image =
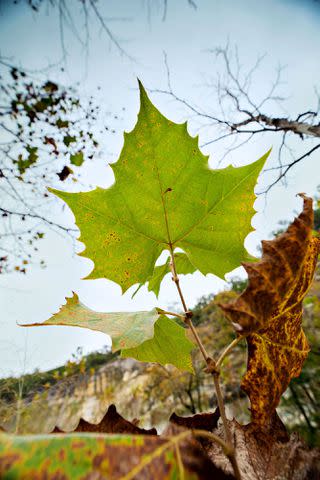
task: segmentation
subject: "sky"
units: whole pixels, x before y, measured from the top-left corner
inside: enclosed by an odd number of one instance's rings
[[[213,129],[200,127],[188,110],[167,96],[151,91],[167,87],[167,72],[164,60],[166,54],[172,88],[177,94],[204,109],[215,109],[211,85],[222,66],[211,51],[219,46],[237,46],[240,60],[244,67],[250,69],[259,55],[266,54],[251,89],[254,96],[262,96],[275,77],[276,67],[284,66],[281,93],[287,98],[284,109],[272,113],[294,116],[315,106],[316,101],[314,91],[320,80],[319,43],[320,5],[314,1],[272,0],[261,2],[253,0],[198,0],[196,10],[184,0],[169,0],[165,22],[163,18],[163,1],[114,0],[99,3],[114,36],[126,53],[122,55],[101,30],[93,17],[89,17],[90,35],[88,52],[68,27],[63,31],[67,55],[62,61],[64,72],[54,67],[49,70],[51,78],[68,85],[76,85],[84,99],[92,94],[104,113],[97,130],[106,122],[114,122],[115,134],[105,132],[102,142],[102,152],[82,171],[87,183],[106,188],[112,184],[113,176],[109,164],[117,160],[123,144],[123,132],[131,130],[136,122],[139,105],[137,76],[150,91],[150,98],[163,114],[175,122],[188,121],[189,134],[199,134],[199,146],[213,137]],[[0,276],[0,376],[30,372],[37,368],[45,370],[66,362],[80,345],[86,353],[111,343],[104,334],[73,327],[21,328],[16,324],[44,321],[57,311],[72,291],[76,291],[84,304],[97,311],[132,311],[179,305],[177,295],[171,279],[166,277],[158,300],[144,288],[131,300],[132,288],[122,297],[119,285],[107,280],[83,280],[93,267],[90,260],[75,255],[71,243],[49,231],[41,243],[39,255],[47,259],[47,269],[32,267],[27,275],[9,274]],[[16,6],[11,2],[0,0],[0,53],[18,65],[35,70],[60,62],[63,56],[57,11],[45,2],[36,14],[22,0]],[[255,229],[246,239],[246,246],[253,255],[260,240],[269,236],[281,219],[292,220],[303,202],[295,195],[301,191],[313,196],[320,182],[319,154],[307,159],[290,172],[286,186],[278,184],[266,197],[260,195],[255,204],[256,213],[252,223]],[[234,152],[220,163],[227,144],[211,144],[201,150],[210,157],[210,166],[216,169],[230,164],[240,166],[256,160],[272,146],[276,150],[278,139],[266,135]],[[213,275],[203,276],[198,273],[182,277],[181,284],[191,308],[201,296],[222,290],[227,284]],[[84,28],[78,0],[70,0],[68,4],[80,33],[84,36]],[[60,206],[51,215],[68,226],[74,226],[74,217],[67,208],[62,214]],[[261,191],[270,178],[266,175],[259,178],[257,191]],[[276,166],[276,155],[272,152],[267,167]],[[66,181],[65,190],[77,189]],[[238,271],[230,273],[228,278],[242,273]],[[293,145],[298,147],[299,142],[293,139]],[[119,116],[115,122],[111,114]],[[50,186],[61,188],[58,183]]]

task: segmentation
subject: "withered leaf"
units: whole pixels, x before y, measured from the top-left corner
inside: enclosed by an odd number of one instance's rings
[[[157,430],[154,428],[148,430],[140,428],[131,422],[125,419],[118,413],[114,404],[109,406],[109,407],[106,413],[102,419],[99,423],[91,423],[81,418],[77,426],[73,431],[76,432],[84,432],[107,433],[134,434],[147,435],[157,435]],[[57,426],[52,433],[65,433],[65,431],[60,429]]]
[[[237,460],[243,480],[315,480],[320,478],[320,449],[309,449],[296,433],[289,436],[275,411],[267,429],[263,431],[253,424],[242,426],[235,420],[229,421],[229,426],[236,449]],[[204,450],[215,464],[227,473],[232,473],[231,465],[219,446],[207,439],[205,442],[201,442]],[[221,425],[212,432],[219,436],[223,435],[223,426]]]
[[[170,416],[169,422],[176,425],[190,429],[194,429],[205,430],[211,431],[217,427],[220,416],[219,408],[216,408],[215,412],[211,413],[201,413],[186,417],[178,416],[175,412]]]
[[[178,433],[171,436],[135,435],[120,435],[80,433],[63,435],[59,434],[53,435],[19,436],[0,434],[0,477],[4,479],[45,480],[61,479],[66,480],[102,479],[115,480],[174,480],[178,479],[191,480],[205,480],[209,479],[222,480],[231,480],[233,477],[214,465],[201,446],[194,438],[191,431],[180,429]]]
[[[267,425],[291,379],[298,376],[309,351],[308,342],[301,327],[302,313],[302,302],[312,282],[320,247],[320,239],[313,236],[313,216],[312,199],[302,195],[304,203],[303,210],[285,232],[273,240],[261,242],[263,254],[260,262],[243,264],[249,276],[248,287],[236,300],[229,304],[220,305],[237,330],[247,336],[248,350],[248,358],[247,371],[242,381],[242,389],[248,394],[251,404],[252,421],[262,427]]]

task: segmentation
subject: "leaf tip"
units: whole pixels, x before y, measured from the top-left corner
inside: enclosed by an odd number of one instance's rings
[[[140,96],[140,103],[142,104],[144,99],[150,100],[149,99],[146,90],[143,85],[140,79],[138,78],[137,78],[139,90]]]

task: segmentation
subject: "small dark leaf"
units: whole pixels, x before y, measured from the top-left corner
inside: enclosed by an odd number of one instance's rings
[[[53,93],[57,91],[58,89],[58,88],[57,84],[51,81],[47,81],[44,85],[44,89],[49,93]]]
[[[70,123],[66,120],[63,120],[59,118],[56,122],[56,126],[59,128],[67,128],[69,124]]]
[[[61,171],[62,172],[57,173],[58,177],[59,177],[60,181],[63,181],[67,179],[69,175],[73,173],[72,169],[70,167],[66,166],[65,165]]]
[[[76,142],[76,137],[68,135],[67,135],[63,137],[63,142],[68,148],[70,144]]]
[[[44,139],[44,143],[53,146],[54,149],[54,153],[58,154],[57,146],[54,138],[45,136]]]

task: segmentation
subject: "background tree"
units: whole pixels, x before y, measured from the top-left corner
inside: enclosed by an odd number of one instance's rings
[[[287,92],[283,88],[283,73],[284,67],[278,67],[273,83],[266,88],[264,94],[256,94],[254,89],[255,83],[260,82],[259,71],[265,55],[259,56],[253,66],[249,67],[241,64],[237,48],[232,49],[229,45],[225,47],[218,47],[209,51],[216,61],[215,66],[216,73],[214,79],[207,82],[205,86],[209,100],[205,108],[201,108],[179,95],[172,85],[166,53],[164,59],[167,72],[167,89],[150,89],[152,91],[168,95],[185,107],[191,118],[197,119],[201,128],[208,130],[210,139],[200,146],[204,147],[216,143],[222,144],[225,152],[219,161],[222,162],[230,153],[256,139],[259,135],[270,134],[276,135],[279,143],[276,149],[278,165],[264,171],[276,170],[276,177],[269,181],[264,191],[259,193],[266,193],[276,184],[282,180],[285,185],[288,172],[296,165],[320,149],[320,94],[314,85],[314,104],[307,107],[305,111],[290,115],[278,116],[274,112],[286,111]],[[273,137],[269,143],[274,144]]]
[[[55,201],[47,192],[48,184],[67,181],[77,182],[81,179],[80,171],[85,160],[91,160],[98,152],[98,144],[94,127],[98,113],[98,107],[94,105],[92,98],[80,98],[76,88],[66,87],[48,79],[46,75],[28,73],[0,59],[1,82],[0,87],[0,189],[1,196],[0,217],[0,274],[14,270],[25,273],[28,265],[34,258],[34,254],[38,249],[37,242],[42,239],[48,228],[71,238],[73,231],[54,219],[53,205]],[[43,266],[45,260],[37,259]]]
[[[94,29],[99,28],[106,38],[111,46],[121,55],[134,62],[134,57],[127,48],[123,46],[123,41],[119,39],[113,26],[115,22],[130,22],[130,17],[114,17],[106,16],[103,11],[103,3],[98,0],[76,0],[71,7],[69,2],[65,0],[11,0],[11,4],[18,6],[22,2],[26,4],[31,8],[33,12],[37,13],[46,8],[49,14],[57,14],[59,24],[61,51],[62,49],[62,60],[66,60],[69,54],[65,38],[67,30],[71,32],[74,38],[80,45],[84,49],[86,58],[89,54],[91,33]],[[151,18],[152,14],[161,15],[162,21],[166,20],[168,13],[168,4],[171,2],[167,0],[148,0],[143,7],[146,11],[148,24],[151,24]],[[195,0],[185,0],[186,4],[194,10],[198,8]]]

